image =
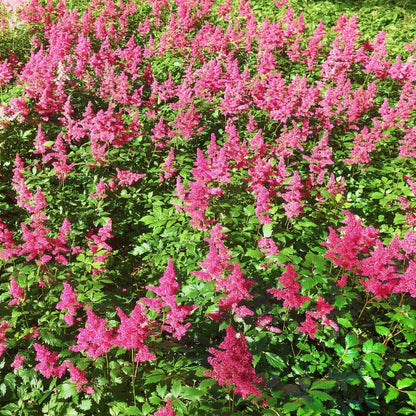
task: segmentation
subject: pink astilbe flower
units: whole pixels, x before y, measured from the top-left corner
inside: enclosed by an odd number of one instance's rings
[[[105,183],[102,179],[100,179],[96,186],[96,192],[94,193],[90,193],[90,196],[95,199],[99,199],[97,198],[104,199],[106,195],[106,193],[107,187]]]
[[[361,260],[361,265],[356,272],[362,276],[370,278],[367,280],[361,279],[360,282],[364,287],[367,292],[372,292],[379,300],[383,297],[388,297],[395,289],[398,283],[396,276],[397,268],[395,264],[395,260],[403,261],[407,258],[400,251],[400,243],[397,236],[386,246],[379,240],[376,241],[376,245],[368,256]]]
[[[175,416],[175,413],[172,406],[172,399],[168,397],[166,400],[166,405],[163,407],[159,408],[157,412],[153,414],[155,415],[153,416]]]
[[[347,225],[337,230],[343,236],[339,236],[332,227],[329,227],[329,235],[326,242],[320,244],[323,246],[328,247],[328,249],[324,256],[331,259],[335,264],[348,270],[351,270],[359,266],[360,262],[358,258],[359,252],[368,253],[370,249],[376,242],[379,231],[372,227],[362,227],[362,221],[354,216],[351,212],[344,210],[341,212],[348,217],[343,222]]]
[[[342,176],[338,183],[333,172],[330,173],[330,178],[327,183],[326,186],[327,191],[334,196],[338,194],[344,194],[345,190],[345,178],[343,177]]]
[[[200,134],[204,130],[205,126],[199,126],[199,121],[202,116],[201,114],[197,113],[194,104],[191,104],[186,112],[182,109],[171,124],[172,129],[177,132],[177,134],[184,138],[185,140],[189,140],[192,136]]]
[[[76,383],[76,391],[80,391],[82,388],[82,391],[88,394],[90,394],[94,393],[94,389],[93,388],[89,386],[85,386],[88,382],[88,381],[86,377],[86,371],[80,369],[74,365],[72,363],[70,360],[66,360],[62,365],[66,367],[68,370],[70,374],[70,381],[74,383]]]
[[[14,298],[9,302],[8,301],[8,305],[20,305],[22,301],[26,300],[26,296],[24,295],[23,288],[19,286],[14,277],[15,276],[11,276],[10,281],[10,289],[8,293]]]
[[[289,183],[286,187],[288,191],[279,195],[286,201],[281,205],[283,205],[287,218],[291,219],[301,214],[303,210],[304,203],[301,202],[303,195],[302,191],[304,187],[300,178],[299,172],[295,171],[292,178]]]
[[[176,274],[174,268],[172,259],[169,258],[167,267],[163,275],[159,280],[160,286],[146,286],[146,288],[160,297],[155,299],[149,298],[141,298],[140,300],[146,304],[151,308],[155,309],[159,313],[162,308],[168,308],[164,322],[161,329],[166,331],[172,333],[172,336],[180,340],[185,334],[191,323],[187,322],[184,326],[182,323],[195,308],[199,307],[196,305],[177,305],[177,302],[175,293],[181,286],[176,280]]]
[[[94,234],[93,229],[88,233],[86,237],[89,241],[88,243],[90,251],[94,254],[93,258],[95,263],[100,263],[105,264],[106,260],[110,256],[112,251],[112,247],[106,241],[114,236],[111,234],[112,228],[112,220],[108,218],[105,225],[99,229],[97,234]],[[105,268],[101,267],[92,269],[92,274],[97,275],[101,272],[105,272]]]
[[[400,139],[399,143],[402,144],[398,147],[399,153],[398,157],[415,158],[416,156],[416,127],[414,126],[404,129],[404,133],[405,133],[402,139]]]
[[[231,258],[231,251],[225,246],[224,241],[227,236],[226,234],[222,232],[222,226],[218,223],[209,230],[210,237],[204,239],[209,245],[209,252],[205,260],[197,264],[202,270],[190,272],[192,274],[205,281],[218,281],[227,269],[231,271],[232,267],[229,262]]]
[[[212,378],[216,379],[220,386],[233,386],[235,393],[244,399],[252,394],[257,397],[261,397],[262,394],[254,384],[263,382],[262,378],[257,376],[252,363],[253,359],[248,347],[244,334],[237,334],[232,326],[228,326],[226,330],[226,337],[218,347],[221,349],[209,348],[209,352],[214,356],[207,358],[214,370],[205,371],[204,374]]]
[[[149,335],[151,326],[153,323],[148,321],[143,305],[137,303],[129,318],[118,306],[116,309],[121,322],[120,326],[116,329],[115,337],[113,341],[114,345],[127,349],[138,349],[135,359],[136,363],[138,361],[142,362],[156,359],[155,355],[151,354],[144,342]]]
[[[36,351],[36,355],[35,359],[39,363],[34,367],[35,371],[41,372],[44,377],[49,378],[54,377],[61,378],[66,370],[66,365],[57,365],[58,357],[59,354],[56,352],[52,352],[46,347],[38,343],[34,343],[33,346]]]
[[[12,324],[4,320],[2,320],[0,324],[0,358],[6,350],[7,348],[5,344],[6,340],[6,337],[5,333],[7,329],[12,328]]]
[[[270,261],[270,257],[274,255],[276,255],[280,253],[280,251],[276,245],[273,239],[269,237],[263,237],[258,240],[257,245],[260,249]]]
[[[317,324],[315,320],[312,319],[310,315],[307,314],[306,317],[305,321],[301,322],[301,325],[296,328],[298,331],[307,334],[311,339],[315,339],[315,334],[318,330]]]
[[[399,283],[394,287],[393,292],[396,293],[408,293],[411,297],[416,298],[416,261],[413,259],[411,259],[405,270],[404,274],[397,274],[396,277]]]
[[[116,180],[120,186],[125,185],[131,185],[146,176],[146,174],[144,174],[134,173],[129,170],[121,170],[117,168],[116,169],[117,174],[114,178],[114,180]]]
[[[319,184],[317,185],[322,185],[327,169],[324,169],[325,167],[334,163],[332,159],[332,148],[328,144],[328,131],[324,130],[323,136],[318,145],[313,148],[311,156],[304,155],[303,158],[309,162],[309,169],[312,174],[312,185]]]
[[[35,150],[32,152],[35,154],[45,154],[47,150],[46,143],[46,137],[43,131],[42,126],[43,125],[39,124],[37,134],[34,141]]]
[[[65,180],[68,173],[70,173],[75,165],[75,163],[68,164],[68,157],[66,153],[66,147],[63,140],[63,135],[61,131],[57,137],[53,146],[54,152],[47,153],[43,158],[43,162],[47,162],[54,159],[56,160],[52,162],[52,165],[55,169],[55,173],[60,180]]]
[[[14,360],[10,365],[13,369],[15,371],[22,367],[26,357],[25,356],[21,356],[18,354],[16,354]]]
[[[221,196],[223,193],[222,189],[218,187],[210,187],[204,180],[199,178],[195,181],[189,181],[189,190],[183,186],[180,176],[178,176],[175,196],[181,199],[183,206],[181,207],[176,203],[176,209],[182,209],[190,215],[191,219],[190,224],[204,230],[214,221],[206,218],[206,212],[209,207],[209,198],[216,196]]]
[[[277,281],[283,286],[283,289],[268,289],[267,292],[271,294],[278,300],[283,300],[283,306],[288,308],[290,310],[293,308],[298,309],[306,302],[312,298],[307,296],[303,296],[299,294],[301,287],[300,283],[295,279],[299,277],[294,268],[291,264],[288,264],[285,271],[282,275]]]
[[[307,315],[315,319],[320,319],[322,325],[331,326],[335,331],[339,330],[338,326],[334,321],[330,320],[327,316],[334,308],[334,306],[332,306],[327,302],[325,302],[321,295],[318,295],[318,298],[315,312],[307,311]]]
[[[113,329],[107,329],[107,321],[104,319],[97,316],[87,304],[85,307],[87,314],[87,319],[85,328],[80,328],[77,337],[77,341],[76,345],[68,347],[71,351],[85,351],[86,355],[91,358],[96,359],[100,356],[108,352],[114,344],[114,333]]]
[[[272,325],[271,324],[273,320],[273,316],[271,315],[260,315],[257,320],[255,325],[258,327],[262,327],[271,332],[276,333],[278,334],[282,332],[281,329],[278,328]]]
[[[171,178],[177,171],[178,170],[174,167],[175,157],[174,149],[175,148],[171,147],[167,156],[161,168],[161,170],[165,173],[159,175],[159,181],[162,182],[167,179]]]
[[[231,309],[236,315],[238,317],[252,316],[255,312],[244,306],[238,306],[241,301],[253,298],[253,296],[249,292],[250,287],[256,282],[253,280],[245,278],[238,263],[234,262],[233,265],[233,270],[228,277],[218,280],[216,286],[216,291],[224,291],[226,297],[219,300],[218,305],[223,310]]]
[[[316,62],[315,62],[319,55],[324,44],[322,40],[325,34],[325,28],[321,18],[319,23],[314,32],[312,37],[308,38],[309,41],[308,46],[303,53],[307,58],[306,61],[308,65],[308,71],[315,69]]]
[[[341,78],[351,69],[351,65],[357,60],[356,44],[358,39],[361,34],[358,31],[357,15],[353,15],[350,19],[346,14],[341,14],[338,20],[336,26],[333,30],[339,34],[332,44],[328,56],[322,65],[321,74],[324,81],[330,80],[331,79],[336,80]]]
[[[388,137],[381,132],[381,123],[375,123],[373,127],[372,126],[370,130],[366,125],[357,135],[354,139],[352,147],[350,153],[350,158],[342,160],[348,164],[352,164],[356,163],[362,165],[370,162],[371,160],[370,153],[376,150],[377,148],[376,144],[382,139]]]
[[[13,78],[13,74],[11,65],[10,64],[7,59],[5,61],[1,62],[0,63],[0,86],[5,85]]]
[[[83,304],[77,300],[77,296],[75,292],[72,288],[70,284],[66,282],[63,282],[64,289],[61,295],[60,301],[56,305],[56,309],[60,310],[65,309],[69,311],[63,318],[65,322],[69,325],[73,325],[75,322],[74,316],[77,310],[83,307]]]
[[[368,46],[372,53],[370,58],[365,59],[364,64],[364,72],[374,73],[378,78],[382,79],[386,78],[389,69],[391,65],[391,60],[388,56],[386,48],[386,33],[384,28],[381,32],[376,35],[374,43],[369,43]]]

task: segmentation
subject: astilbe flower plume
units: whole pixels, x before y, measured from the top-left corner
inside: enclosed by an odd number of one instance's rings
[[[351,212],[344,210],[341,212],[347,217],[343,222],[347,225],[338,229],[338,231],[343,236],[339,236],[332,227],[329,227],[329,235],[326,242],[320,244],[323,246],[328,247],[328,249],[324,256],[331,259],[335,264],[348,270],[351,270],[359,266],[360,261],[358,257],[359,250],[364,253],[368,253],[370,248],[375,244],[379,231],[372,227],[363,227],[360,219],[355,217]]]
[[[113,329],[107,329],[108,324],[106,320],[97,316],[87,304],[85,307],[87,315],[87,319],[85,328],[80,328],[77,337],[77,343],[74,345],[69,347],[70,350],[78,352],[85,350],[86,356],[95,359],[108,352],[114,344],[114,333]]]
[[[231,251],[225,246],[224,241],[227,236],[226,234],[222,232],[222,225],[218,223],[209,230],[210,237],[204,239],[209,245],[209,252],[206,258],[197,265],[202,269],[190,273],[205,281],[219,280],[225,271],[233,269],[229,261],[231,258]]]
[[[82,390],[84,393],[90,394],[94,393],[94,389],[90,386],[85,385],[89,382],[88,381],[86,377],[86,371],[84,370],[80,370],[79,368],[72,364],[71,360],[67,360],[62,364],[68,369],[70,376],[70,381],[74,383],[76,383],[76,390],[78,391]]]
[[[253,295],[248,291],[255,282],[256,281],[245,278],[238,263],[234,262],[232,272],[226,277],[217,281],[216,287],[217,292],[223,290],[226,297],[219,300],[218,304],[221,310],[225,310],[230,309],[240,318],[248,316],[251,316],[255,313],[244,305],[239,305],[241,301],[253,298]]]
[[[309,310],[305,312],[306,317],[305,321],[301,322],[301,325],[297,327],[297,331],[307,334],[311,339],[315,339],[315,333],[319,330],[318,325],[318,320],[320,320],[320,323],[325,326],[331,326],[335,331],[339,331],[338,325],[334,321],[330,320],[327,316],[335,307],[324,301],[321,295],[318,295],[318,298],[316,307],[316,311]]]
[[[301,287],[300,283],[295,279],[299,276],[294,268],[292,264],[288,264],[285,271],[282,275],[277,281],[283,286],[283,289],[268,289],[267,292],[273,295],[276,299],[284,301],[282,305],[290,310],[293,308],[298,309],[306,302],[312,298],[307,296],[303,296],[299,294]]]
[[[172,406],[172,399],[168,397],[166,400],[166,405],[163,407],[159,408],[157,412],[153,414],[155,415],[153,416],[175,416],[175,413]]]
[[[5,344],[6,340],[6,337],[5,333],[7,329],[12,328],[12,324],[4,320],[2,320],[0,324],[0,358],[6,350],[7,348]]]
[[[65,309],[69,311],[63,318],[65,322],[69,325],[73,325],[75,322],[74,316],[77,310],[83,307],[83,304],[77,300],[77,296],[75,292],[72,288],[70,284],[66,282],[62,282],[64,287],[61,296],[60,301],[56,304],[56,309]]]
[[[195,308],[199,307],[196,305],[177,305],[177,302],[175,293],[181,286],[176,280],[176,274],[174,268],[172,259],[169,258],[167,267],[163,275],[159,280],[160,286],[154,286],[148,285],[146,289],[151,291],[158,295],[158,298],[149,298],[143,297],[140,300],[159,313],[162,308],[167,308],[165,319],[161,329],[166,331],[172,333],[172,336],[180,340],[185,334],[191,323],[189,322],[183,325],[182,323]]]
[[[135,357],[135,361],[143,362],[156,359],[156,356],[150,352],[148,348],[144,343],[150,333],[151,327],[154,324],[147,319],[143,305],[137,303],[134,308],[129,317],[118,307],[116,309],[121,322],[120,326],[116,330],[113,342],[114,345],[127,349],[134,349],[138,351]]]
[[[44,377],[49,378],[54,377],[61,378],[66,370],[66,365],[57,365],[58,359],[58,352],[52,352],[46,347],[38,343],[34,343],[33,346],[36,352],[35,360],[39,363],[34,367],[35,371],[39,371]]]
[[[8,305],[20,305],[22,301],[23,301],[27,298],[24,294],[23,288],[19,286],[14,277],[15,276],[11,276],[10,281],[10,289],[8,293],[14,298],[9,302],[8,301]]]
[[[25,360],[25,356],[22,356],[18,354],[16,354],[14,358],[14,360],[10,365],[13,369],[15,371],[22,367]]]
[[[212,378],[216,379],[220,386],[233,386],[235,393],[246,399],[251,394],[258,397],[262,397],[261,393],[254,383],[262,383],[262,378],[256,375],[252,362],[253,358],[249,350],[244,334],[237,334],[232,326],[228,326],[226,330],[226,337],[219,346],[220,349],[209,348],[209,352],[213,355],[207,359],[213,368],[213,370],[207,370],[204,374]]]

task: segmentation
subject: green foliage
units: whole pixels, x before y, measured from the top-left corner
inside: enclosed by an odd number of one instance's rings
[[[33,0],[31,7],[41,8],[25,17],[0,6],[5,17],[0,24],[0,64],[11,61],[11,50],[17,59],[6,82],[0,69],[0,313],[0,415],[152,415],[170,402],[175,415],[371,415],[414,414],[416,407],[416,306],[413,287],[380,295],[363,285],[370,278],[361,270],[375,248],[370,237],[359,237],[338,257],[330,258],[328,244],[330,226],[341,240],[346,234],[345,211],[362,218],[362,229],[377,228],[380,247],[391,249],[390,257],[372,263],[381,286],[411,271],[415,253],[402,242],[414,225],[414,157],[398,157],[407,129],[411,129],[416,107],[404,88],[414,88],[414,57],[402,76],[378,76],[355,61],[344,73],[350,88],[328,111],[327,121],[319,113],[326,93],[342,84],[339,78],[324,79],[320,67],[329,59],[336,34],[332,29],[341,13],[357,14],[361,30],[355,49],[385,29],[391,68],[398,52],[404,61],[411,55],[402,45],[412,43],[415,30],[414,5],[400,1],[329,1],[293,0],[279,10],[273,1],[251,1],[258,31],[267,16],[269,22],[281,22],[285,29],[303,11],[306,28],[271,50],[276,66],[259,74],[263,52],[259,31],[248,45],[249,27],[245,2],[233,1],[229,17],[220,16],[221,1],[215,1],[209,13],[190,1],[188,9],[180,9],[180,1],[117,2],[68,0],[66,4]],[[149,325],[144,343],[155,359],[135,360],[138,349],[115,344],[98,358],[74,349],[87,318],[86,305],[107,324],[105,329],[115,340],[120,329],[121,310],[129,316],[136,304],[161,300],[154,287],[169,291],[160,281],[172,259],[178,289],[167,295],[162,307],[145,307],[146,321],[137,331]],[[247,341],[251,356],[247,363],[264,382],[257,384],[262,396],[235,394],[235,379],[219,382],[205,373],[213,368],[211,348],[218,349],[230,325]],[[385,98],[392,109],[404,99],[410,116],[399,114],[391,125],[383,128],[367,163],[348,162],[360,130],[377,126]],[[272,115],[282,89],[304,76],[309,89],[317,88],[309,112],[297,114],[305,97],[299,98],[284,122]],[[333,159],[322,181],[316,180],[309,159],[322,137],[325,129]],[[378,87],[370,106],[351,123],[346,113],[352,105],[341,101],[375,83]],[[327,30],[313,69],[294,52],[305,49],[321,18]],[[65,368],[64,376],[42,374],[33,344],[45,345]],[[21,74],[32,54],[47,50],[46,71],[32,84]],[[56,308],[63,297],[64,283],[70,284],[82,306],[73,313],[73,325],[64,320],[69,310]],[[174,302],[176,307],[198,306],[185,316],[183,336],[177,337],[168,325]],[[286,197],[296,173],[299,177],[301,211],[291,217],[286,210]],[[76,73],[81,31],[92,42],[82,75]],[[127,53],[129,38],[141,49],[135,67],[129,74]],[[217,64],[209,83],[199,89],[195,86],[206,63]],[[59,134],[69,163],[74,164],[64,176],[59,174]],[[212,136],[225,155],[215,167],[204,168],[203,163],[211,164]],[[199,45],[207,34],[203,32],[210,25],[218,27],[217,44]],[[174,174],[163,179],[170,147],[175,151]],[[50,46],[59,35],[70,45],[64,55]],[[267,86],[261,83],[271,75],[281,74],[284,86]],[[187,30],[174,27],[187,10],[192,23]],[[244,295],[244,283],[231,281],[237,266],[241,268],[249,295]],[[67,359],[88,379],[79,383],[70,373]],[[41,103],[50,92],[42,77],[50,77],[54,94],[44,109]],[[48,161],[36,145],[39,126],[42,130]],[[101,135],[102,161],[94,153],[93,135]],[[120,178],[122,172],[147,175],[124,184]],[[259,210],[259,183],[271,198]],[[169,131],[155,139],[156,122],[162,120]],[[60,86],[73,111],[58,104]],[[296,275],[289,284],[282,278],[290,264]],[[352,253],[357,256],[352,267],[338,264]],[[260,241],[273,241],[278,248],[269,254]],[[63,244],[60,230],[65,219],[71,223]],[[11,367],[17,354],[26,358],[20,369]],[[126,76],[128,100],[117,90]],[[210,267],[209,279],[198,278],[197,273]],[[63,24],[64,9],[77,11]],[[215,224],[220,224],[224,236],[212,235]],[[304,329],[312,316],[316,333]],[[224,307],[231,294],[243,297]],[[329,185],[329,174],[339,186],[335,192]],[[36,226],[46,233],[27,236]],[[199,118],[192,128],[192,105]],[[276,291],[296,291],[290,299]],[[294,144],[296,138],[305,127],[305,138]],[[13,231],[14,244],[9,244],[7,230]],[[254,141],[261,128],[263,145]],[[88,108],[97,119],[88,124]],[[148,18],[149,30],[137,28]],[[12,277],[22,293],[12,290]],[[233,125],[238,139],[231,143]],[[225,179],[214,175],[223,168]],[[394,252],[395,237],[402,245]],[[273,103],[261,103],[262,94]],[[18,168],[17,153],[25,167]],[[18,246],[23,252],[7,253]],[[17,111],[15,99],[23,99]],[[215,76],[224,84],[215,86]],[[169,79],[175,86],[169,93]],[[257,125],[249,130],[250,119]]]

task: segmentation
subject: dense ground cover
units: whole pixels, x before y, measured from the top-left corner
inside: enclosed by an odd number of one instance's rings
[[[0,415],[158,415],[375,415],[414,414],[416,407],[416,258],[416,126],[416,42],[385,48],[395,38],[362,19],[371,30],[362,35],[356,15],[324,13],[327,1],[310,10],[306,1],[234,1],[192,0],[104,1],[56,3],[33,0],[20,11],[5,8],[0,25],[0,300]]]

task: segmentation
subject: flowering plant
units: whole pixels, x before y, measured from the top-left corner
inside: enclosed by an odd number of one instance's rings
[[[294,413],[298,415],[413,414],[416,408],[416,360],[413,346],[416,339],[416,178],[415,174],[416,42],[407,44],[397,57],[388,53],[386,30],[364,40],[356,15],[340,14],[334,23],[309,19],[297,9],[299,1],[211,0],[96,0],[88,2],[30,0],[25,3],[0,4],[0,198],[0,415],[52,415],[270,415]]]

